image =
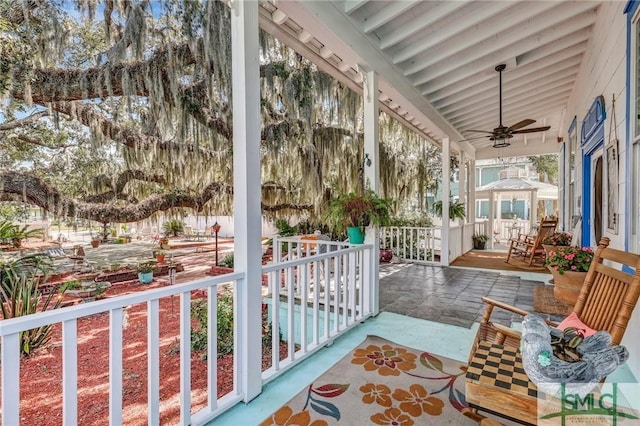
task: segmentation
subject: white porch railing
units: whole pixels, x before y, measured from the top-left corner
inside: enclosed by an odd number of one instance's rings
[[[268,275],[268,294],[264,300],[268,307],[273,332],[272,347],[272,367],[262,373],[263,380],[270,380],[364,319],[371,315],[372,298],[378,295],[371,292],[372,275],[378,272],[371,269],[372,245],[354,245],[338,242],[306,239],[302,237],[275,237],[273,243],[273,263],[265,266],[262,271]],[[280,360],[280,334],[287,345],[287,356]]]
[[[489,229],[488,220],[484,219],[476,219],[476,232],[486,235],[490,238],[503,242],[505,242],[512,238],[517,238],[518,234],[529,234],[532,226],[528,220],[498,219],[494,220],[494,230]]]
[[[440,252],[441,231],[441,227],[395,227],[382,227],[380,231],[380,244],[381,248],[387,248],[392,250],[395,255],[405,261],[420,262],[436,262],[435,255]]]
[[[234,305],[237,306],[236,283],[245,274],[233,273],[227,275],[199,280],[184,284],[175,285],[49,311],[38,314],[0,321],[1,351],[1,379],[2,425],[18,425],[20,421],[20,332],[51,324],[59,324],[62,328],[62,424],[73,425],[78,423],[78,326],[78,321],[85,317],[102,313],[109,314],[109,418],[110,424],[123,424],[123,330],[125,326],[124,314],[126,307],[147,304],[147,351],[148,366],[147,389],[148,396],[147,423],[153,425],[160,424],[160,333],[159,320],[161,299],[179,295],[179,331],[180,369],[179,373],[180,391],[180,424],[203,424],[227,408],[242,400],[243,390],[238,387],[241,382],[235,375],[233,391],[219,398],[217,392],[217,302],[218,286],[229,283],[233,289]],[[205,289],[207,294],[208,324],[207,348],[208,353],[207,406],[192,415],[191,386],[191,291]],[[242,359],[242,351],[247,349],[234,344],[235,359]],[[239,309],[234,309],[234,323],[238,323]],[[239,371],[234,368],[234,375]]]
[[[227,283],[233,290],[234,310],[234,324],[239,324],[244,311],[238,304],[238,281],[245,277],[239,272],[224,275],[44,312],[39,314],[0,321],[1,355],[1,381],[2,425],[18,425],[20,421],[20,332],[51,324],[62,328],[62,424],[78,424],[78,346],[84,337],[79,331],[78,322],[89,316],[104,313],[109,315],[108,331],[110,344],[108,369],[109,397],[109,424],[123,424],[125,415],[123,411],[123,331],[126,327],[125,308],[146,304],[147,324],[147,424],[160,424],[161,413],[160,394],[160,300],[179,295],[179,343],[180,363],[179,376],[180,424],[204,424],[243,399],[245,394],[239,374],[244,368],[234,368],[233,389],[223,397],[217,394],[217,314],[218,288]],[[264,266],[263,273],[269,275],[269,294],[263,299],[269,308],[272,337],[273,358],[271,367],[262,373],[263,382],[272,379],[370,315],[374,296],[372,292],[373,277],[378,271],[372,271],[372,246],[325,241],[312,241],[292,238],[274,240],[274,259],[281,259],[279,248],[282,243],[289,244],[288,259]],[[192,291],[205,290],[208,324],[206,401],[192,401],[191,374],[191,309]],[[244,358],[238,331],[234,329],[234,356],[236,364]],[[286,357],[280,358],[280,334],[288,348]],[[193,413],[194,405],[206,407]]]

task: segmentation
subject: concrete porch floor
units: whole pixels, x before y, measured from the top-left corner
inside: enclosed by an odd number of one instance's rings
[[[364,322],[337,339],[331,346],[322,349],[264,387],[262,394],[248,404],[239,404],[212,421],[212,425],[248,426],[258,424],[317,378],[364,340],[367,335],[376,335],[399,344],[434,353],[459,361],[466,362],[483,310],[480,296],[487,296],[533,312],[533,286],[547,282],[551,275],[503,271],[410,264],[382,264],[380,268],[380,315]],[[637,382],[628,368],[623,364],[607,381],[621,382]],[[506,313],[497,318],[506,325],[517,319]]]

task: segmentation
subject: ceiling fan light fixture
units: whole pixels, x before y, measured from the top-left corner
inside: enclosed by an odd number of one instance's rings
[[[496,136],[493,138],[493,143],[492,147],[495,148],[502,148],[510,146],[510,144],[508,136],[504,135],[499,135],[501,136]]]

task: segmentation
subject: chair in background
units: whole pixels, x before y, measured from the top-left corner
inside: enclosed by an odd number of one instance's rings
[[[510,327],[494,322],[499,315],[505,311],[511,315],[526,316],[527,312],[504,303],[483,297],[485,311],[470,353],[465,385],[465,397],[471,408],[466,415],[478,421],[484,419],[477,410],[490,412],[505,417],[532,424],[537,424],[537,387],[529,381],[522,367],[522,360],[520,354],[520,333]],[[613,345],[620,344],[635,306],[640,295],[640,255],[609,248],[609,239],[605,237],[601,240],[582,287],[574,311],[582,322],[589,327],[596,330],[605,330],[610,333]],[[623,266],[631,267],[636,273],[625,273]],[[493,316],[495,308],[499,308],[497,314]],[[556,327],[555,323],[548,321],[549,325]]]
[[[556,219],[545,219],[541,221],[538,229],[538,233],[534,236],[519,234],[517,238],[513,238],[511,239],[506,261],[508,263],[512,256],[520,256],[527,261],[530,267],[535,259],[545,259],[545,251],[542,246],[542,242],[547,235],[555,232],[558,220]]]

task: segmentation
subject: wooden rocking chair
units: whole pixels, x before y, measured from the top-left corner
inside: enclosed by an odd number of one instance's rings
[[[533,237],[521,234],[516,238],[510,239],[510,245],[506,261],[507,264],[511,257],[517,255],[521,256],[528,261],[528,265],[531,266],[535,258],[545,258],[545,252],[542,246],[542,242],[546,236],[554,232],[556,228],[558,220],[556,219],[546,219],[541,221],[537,234]]]
[[[471,408],[464,414],[480,422],[484,417],[477,412],[484,411],[506,418],[530,424],[537,424],[537,387],[529,381],[522,367],[522,361],[519,350],[520,344],[520,333],[506,326],[493,322],[491,318],[495,307],[523,317],[529,313],[504,303],[483,297],[486,308],[470,354],[465,386],[467,401]],[[605,237],[601,240],[583,285],[574,310],[582,322],[591,328],[598,330],[607,330],[611,335],[613,345],[620,343],[640,294],[640,255],[609,248],[609,239]],[[625,265],[636,272],[631,274],[619,269]],[[550,326],[558,325],[549,321]],[[608,266],[613,262],[616,267]]]

